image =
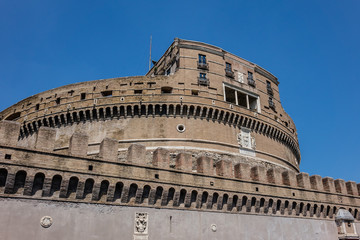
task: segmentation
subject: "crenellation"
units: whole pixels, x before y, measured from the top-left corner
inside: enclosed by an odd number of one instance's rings
[[[356,196],[359,196],[359,192],[358,191],[356,182],[352,181],[348,181],[346,182],[346,186],[347,194],[348,194]]]
[[[252,167],[250,171],[251,171],[250,175],[250,179],[254,181],[261,182],[267,182],[266,176],[266,172],[264,167],[260,166],[254,166],[256,167]]]
[[[282,184],[289,186],[297,186],[297,182],[296,175],[294,172],[290,171],[283,171],[282,174]]]
[[[296,175],[297,181],[297,185],[300,187],[307,189],[311,189],[310,178],[308,173],[300,173]]]
[[[227,177],[228,178],[232,178],[234,176],[232,166],[232,162],[228,160],[221,160],[216,163],[216,175],[221,176]]]
[[[35,147],[35,148],[40,150],[49,151],[53,151],[55,147],[55,144],[56,130],[52,128],[41,126],[36,134]]]
[[[266,174],[267,178],[267,182],[274,184],[282,184],[282,174],[280,170],[278,169],[271,168],[267,170]]]
[[[324,190],[323,184],[322,177],[318,175],[313,175],[309,177],[311,178],[310,179],[311,189],[318,190]]]
[[[347,194],[345,182],[343,179],[336,179],[334,182],[336,192],[339,193],[343,194]]]
[[[146,159],[146,148],[144,145],[138,144],[131,144],[129,148],[128,147],[127,158],[127,162],[137,164],[144,164],[144,160]]]
[[[334,179],[330,177],[326,177],[322,179],[323,183],[324,190],[328,192],[335,193],[336,193],[335,185],[334,183]]]
[[[118,159],[118,141],[115,139],[108,138],[104,138],[101,143],[100,146],[99,157],[110,161],[117,161]]]
[[[214,174],[213,159],[209,157],[205,156],[201,156],[196,160],[197,166],[197,171],[198,173],[202,173],[206,175],[212,175]]]
[[[250,180],[250,165],[245,163],[239,163],[234,166],[234,174],[235,178],[241,179],[244,180]]]
[[[89,139],[88,135],[80,133],[75,133],[70,137],[69,148],[69,154],[71,155],[84,157],[87,156],[88,146],[88,141]]]
[[[162,168],[168,168],[170,164],[170,154],[169,150],[168,150],[164,148],[158,148],[154,151],[153,155],[153,159],[152,164],[155,166]]]
[[[4,120],[2,121],[0,121],[0,144],[5,145],[16,145],[18,141],[18,134],[20,131],[20,123],[12,121],[8,121]]]
[[[179,170],[191,172],[192,170],[192,158],[191,154],[185,153],[181,153],[177,154],[175,162],[175,168]]]

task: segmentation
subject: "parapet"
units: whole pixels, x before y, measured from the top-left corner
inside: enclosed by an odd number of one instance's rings
[[[98,155],[88,155],[88,135],[80,133],[75,133],[70,137],[68,153],[59,155],[66,155],[70,158],[80,158],[90,161],[94,160],[105,163],[115,163],[120,164],[124,163],[130,166],[142,166],[145,168],[160,169],[166,171],[174,171],[181,174],[194,174],[198,176],[202,176],[254,184],[258,186],[279,186],[300,191],[305,190],[308,192],[317,192],[327,194],[359,197],[360,184],[350,181],[346,182],[341,179],[334,180],[333,178],[327,177],[323,178],[317,175],[310,176],[306,173],[296,173],[292,171],[279,168],[266,168],[262,166],[254,166],[241,162],[234,165],[232,161],[226,160],[215,160],[207,156],[201,156],[196,159],[190,154],[186,153],[179,153],[175,158],[173,163],[171,163],[171,152],[165,148],[157,148],[152,154],[152,161],[146,163],[147,153],[146,147],[140,144],[131,144],[128,149],[126,159],[119,158],[118,151],[118,141],[114,139],[106,138],[101,142]],[[32,151],[39,151],[40,153],[57,154],[54,150],[56,131],[55,129],[41,126],[36,134],[36,143]],[[19,129],[19,123],[7,121],[2,121],[0,124],[0,144],[3,149],[11,148],[20,150],[24,148],[16,146],[16,139]]]

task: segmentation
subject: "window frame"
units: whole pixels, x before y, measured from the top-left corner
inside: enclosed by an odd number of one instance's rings
[[[226,101],[226,94],[225,87],[235,90],[235,105],[241,107],[245,107],[241,105],[239,105],[238,100],[238,96],[237,92],[239,92],[246,95],[247,106],[246,109],[251,111],[255,111],[256,112],[261,113],[261,107],[260,100],[260,96],[254,93],[250,92],[246,90],[230,84],[228,83],[223,82],[223,90],[224,100],[225,102],[233,104],[233,103]],[[253,98],[256,98],[256,110],[252,110],[250,107],[250,105],[249,96]]]

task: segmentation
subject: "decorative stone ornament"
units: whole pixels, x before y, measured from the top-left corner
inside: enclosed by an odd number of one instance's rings
[[[178,124],[177,127],[177,131],[181,133],[185,131],[186,130],[185,125],[181,124]]]
[[[211,224],[211,227],[210,227],[213,232],[216,232],[217,230],[217,225],[215,224]]]
[[[143,213],[135,213],[134,230],[134,240],[147,240],[148,238],[148,213],[147,213],[141,212]]]
[[[52,225],[53,221],[51,217],[49,216],[46,216],[42,217],[40,221],[40,225],[44,228],[48,228]]]
[[[238,144],[239,144],[241,148],[246,148],[255,150],[256,149],[256,145],[255,138],[253,137],[251,137],[251,129],[245,128],[242,127],[240,133],[238,133],[237,138]]]

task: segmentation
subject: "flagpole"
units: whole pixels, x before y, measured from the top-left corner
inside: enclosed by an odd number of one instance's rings
[[[152,34],[150,37],[150,50],[149,63],[149,72],[151,68],[151,55],[152,41]]]

